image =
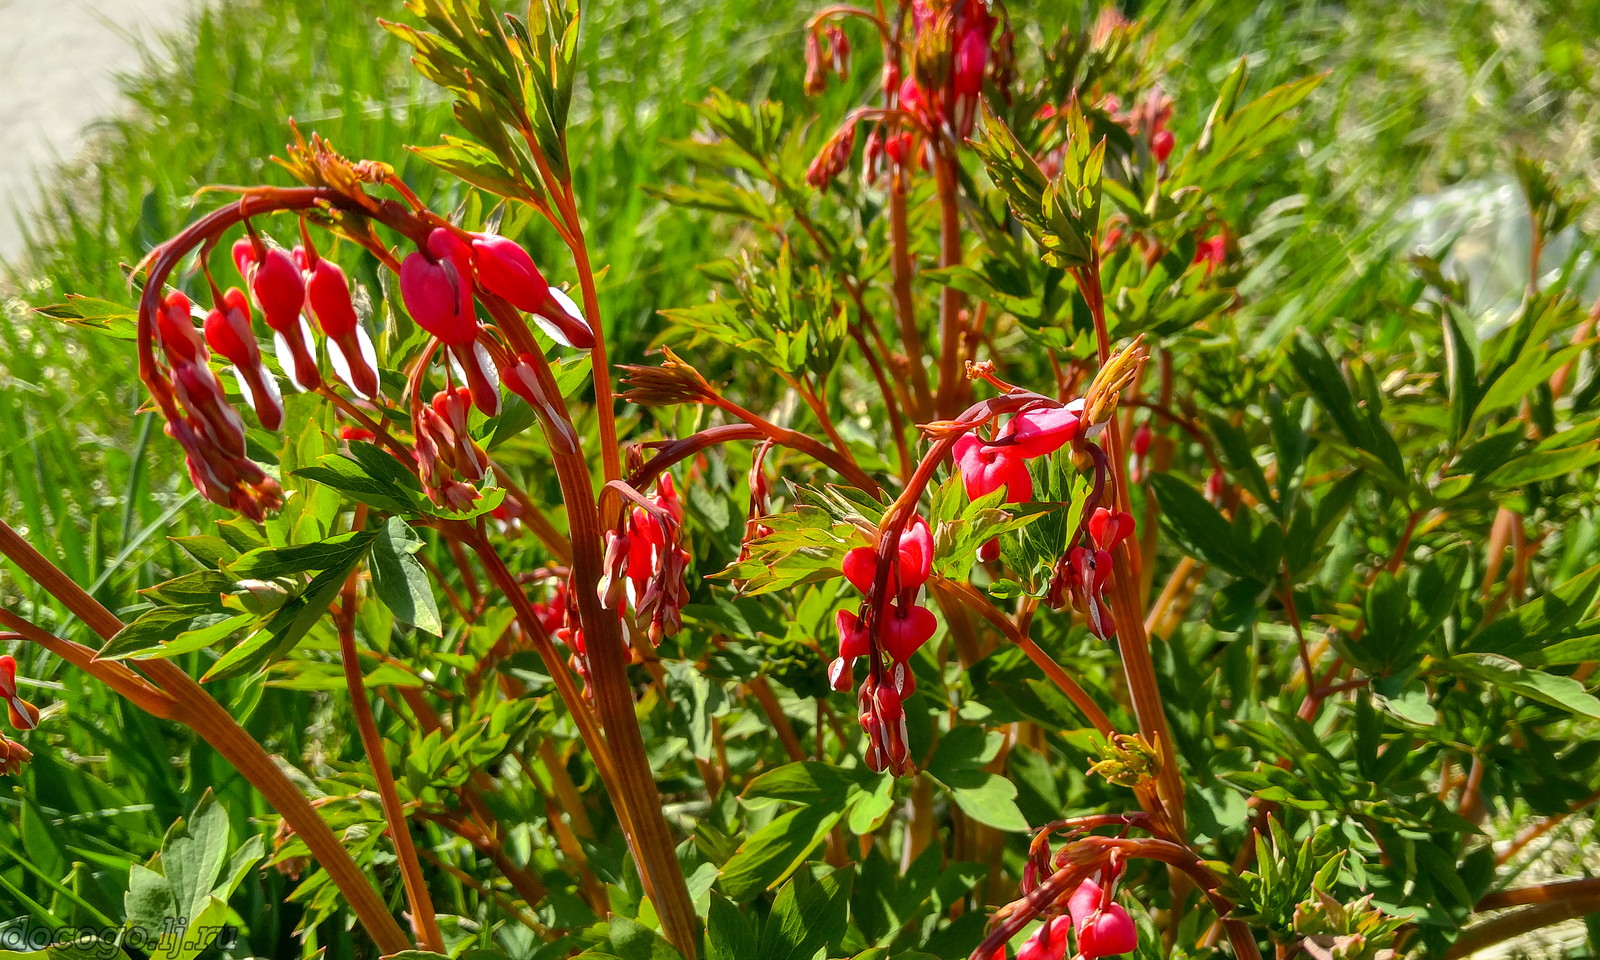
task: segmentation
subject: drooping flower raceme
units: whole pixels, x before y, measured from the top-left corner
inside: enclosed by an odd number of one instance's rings
[[[829,665],[829,680],[836,690],[847,690],[852,682],[855,660],[868,657],[869,672],[858,690],[860,721],[868,736],[867,764],[874,770],[902,773],[910,769],[903,701],[916,689],[909,659],[935,634],[938,625],[933,613],[918,601],[918,594],[932,573],[933,543],[930,527],[922,517],[915,517],[902,529],[887,571],[880,571],[878,551],[872,546],[856,547],[847,553],[842,564],[846,579],[866,596],[858,611],[839,610],[836,621],[840,636],[839,656]],[[879,600],[880,581],[886,594]]]

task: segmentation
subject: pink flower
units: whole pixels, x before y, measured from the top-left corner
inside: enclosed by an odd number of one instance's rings
[[[12,656],[0,656],[0,698],[5,701],[10,722],[15,729],[25,731],[34,729],[39,722],[40,712],[37,707],[20,697],[16,681],[16,662]]]
[[[1225,233],[1219,232],[1199,242],[1192,263],[1197,264],[1205,263],[1208,276],[1225,263],[1227,252],[1227,241]]]
[[[852,661],[860,657],[870,655],[870,638],[862,625],[856,613],[841,609],[836,616],[836,625],[840,634],[839,657],[846,661]]]
[[[976,28],[963,32],[956,44],[951,85],[957,97],[975,97],[982,91],[983,79],[989,56],[989,42],[983,30]]]
[[[195,362],[200,356],[201,338],[192,321],[192,304],[188,297],[180,291],[173,291],[164,297],[156,316],[158,340],[166,354],[175,362]]]
[[[1133,952],[1137,945],[1136,928],[1128,912],[1119,904],[1113,903],[1088,916],[1077,927],[1079,951],[1086,960]]]
[[[953,452],[968,498],[975,500],[1003,487],[1006,491],[1005,502],[1027,502],[1033,495],[1032,479],[1023,456],[1014,444],[987,443],[977,436],[968,433],[955,443]]]
[[[306,272],[307,307],[330,342],[330,358],[340,379],[364,399],[374,397],[378,390],[375,353],[370,338],[360,323],[352,300],[349,282],[343,270],[330,260],[318,258]]]
[[[925,583],[931,574],[933,548],[931,531],[925,519],[919,516],[914,518],[901,532],[898,547],[898,559],[890,575],[889,588],[891,593],[898,594],[905,590],[913,590]],[[869,594],[875,581],[877,569],[877,556],[874,547],[857,547],[847,553],[843,562],[843,571],[847,579],[861,592]]]
[[[1045,920],[1018,951],[1017,960],[1062,960],[1066,955],[1069,944],[1068,937],[1072,924],[1064,918],[1057,917]]]
[[[1150,143],[1151,154],[1158,164],[1165,164],[1173,151],[1175,144],[1175,138],[1171,131],[1163,129],[1157,131],[1152,135]]]
[[[486,350],[477,340],[481,329],[476,316],[471,275],[471,248],[447,228],[433,229],[427,240],[427,251],[414,251],[401,263],[400,278],[402,299],[415,321],[449,349],[470,389],[475,404],[487,417],[499,413],[499,379]]]
[[[1098,507],[1087,523],[1089,532],[1097,547],[1103,551],[1109,551],[1118,543],[1133,535],[1136,525],[1135,518],[1127,512],[1113,511],[1105,507]]]
[[[520,311],[532,313],[542,307],[548,295],[549,285],[524,248],[506,237],[488,233],[475,234],[471,244],[473,265],[478,282],[486,289],[509,302]]]
[[[1074,925],[1081,925],[1086,918],[1099,909],[1103,901],[1107,899],[1105,892],[1099,882],[1092,877],[1081,882],[1068,900],[1068,910]]]
[[[904,663],[933,636],[937,628],[935,616],[925,607],[914,604],[902,611],[899,605],[889,603],[884,609],[882,632],[884,649],[895,662]]]
[[[316,390],[322,382],[310,344],[310,331],[301,314],[306,298],[305,282],[300,269],[288,252],[280,248],[267,246],[256,238],[246,237],[235,242],[232,252],[237,268],[260,308],[265,322],[272,329],[279,362],[295,384],[303,390]]]
[[[224,357],[231,363],[245,399],[255,411],[262,426],[269,431],[277,431],[282,424],[283,412],[282,402],[276,382],[264,366],[251,324],[251,313],[248,301],[240,288],[230,288],[222,295],[222,301],[207,314],[204,323],[205,339],[211,350]]]
[[[1212,505],[1221,508],[1224,504],[1224,495],[1226,487],[1225,477],[1221,471],[1214,469],[1209,473],[1205,486],[1205,496]]]
[[[1002,432],[1002,438],[1009,438],[1020,455],[1026,458],[1048,455],[1070,442],[1087,436],[1089,429],[1081,420],[1084,402],[1081,398],[1059,407],[1042,407],[1024,411],[1013,416]]]
[[[471,245],[473,266],[478,283],[486,290],[504,299],[517,309],[533,316],[536,324],[557,342],[565,346],[587,349],[594,345],[593,331],[574,303],[564,294],[550,286],[525,249],[510,239],[495,234],[481,233],[474,235]]]
[[[400,277],[402,298],[408,311],[420,326],[447,346],[470,344],[477,337],[479,327],[474,308],[469,268],[470,258],[466,245],[445,228],[436,228],[428,237],[426,250],[413,251],[402,263]]]

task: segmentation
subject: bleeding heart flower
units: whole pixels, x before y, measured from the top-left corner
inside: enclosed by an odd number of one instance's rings
[[[1135,530],[1135,518],[1129,513],[1120,511],[1114,512],[1105,507],[1098,507],[1090,519],[1087,526],[1092,539],[1100,550],[1108,551],[1118,543],[1132,535]]]
[[[1006,502],[1025,502],[1032,499],[1033,492],[1032,479],[1023,457],[1013,445],[987,443],[972,434],[966,434],[955,443],[953,453],[969,499],[976,500],[1002,487],[1006,489]]]
[[[857,614],[847,610],[839,610],[836,616],[836,625],[840,634],[839,656],[847,661],[852,661],[857,658],[870,654],[870,639]]]
[[[1138,944],[1136,928],[1128,912],[1120,904],[1112,903],[1101,910],[1086,917],[1078,928],[1078,940],[1079,952],[1087,960],[1133,952]]]
[[[312,348],[309,328],[301,314],[306,298],[305,282],[301,270],[289,252],[277,247],[269,247],[254,238],[246,237],[236,242],[233,248],[233,257],[269,328],[274,331],[274,340],[280,364],[298,388],[308,391],[317,389],[322,383]]]
[[[1064,406],[1039,408],[1025,411],[1014,416],[1007,424],[1002,436],[1010,440],[1019,454],[1027,459],[1050,454],[1070,442],[1087,436],[1082,418],[1084,400],[1080,398]]]
[[[1092,877],[1081,882],[1068,900],[1068,909],[1073,925],[1080,925],[1091,914],[1099,909],[1105,899],[1105,893],[1099,882]]]
[[[180,291],[172,291],[164,297],[156,316],[159,341],[164,350],[174,362],[195,362],[200,359],[202,344],[201,337],[192,320],[193,307],[188,297]]]
[[[1199,242],[1193,260],[1193,264],[1205,263],[1205,271],[1208,276],[1225,262],[1227,251],[1225,234],[1220,232]]]
[[[980,29],[972,29],[965,32],[956,43],[951,82],[956,96],[973,97],[982,91],[983,78],[989,55],[989,41]]]
[[[904,663],[933,636],[937,628],[937,622],[933,614],[925,607],[915,604],[903,612],[897,604],[889,604],[884,607],[883,622],[880,626],[884,649],[894,661]]]
[[[931,574],[933,548],[931,531],[925,519],[918,515],[902,530],[898,545],[898,560],[890,577],[889,590],[893,594],[922,586]],[[869,593],[875,581],[877,569],[877,556],[874,547],[856,547],[847,553],[841,566],[846,577],[860,592]]]
[[[415,251],[407,256],[401,265],[400,280],[402,298],[408,311],[420,326],[447,346],[466,345],[475,340],[480,330],[473,304],[470,249],[450,231],[441,227],[433,230],[427,240],[427,249]]]
[[[376,396],[378,388],[377,363],[374,349],[369,336],[361,325],[353,303],[349,282],[343,270],[331,261],[318,258],[307,272],[307,307],[330,342],[330,358],[340,379],[364,399]]]
[[[549,285],[525,249],[508,238],[490,233],[475,233],[471,242],[473,267],[478,281],[484,288],[501,297],[523,312],[535,312],[543,306],[549,291]]]
[[[1072,925],[1064,918],[1055,917],[1045,920],[1018,951],[1017,960],[1061,960],[1066,954],[1069,943],[1068,935]]]
[[[1150,146],[1151,153],[1158,164],[1165,164],[1173,151],[1175,144],[1175,137],[1171,131],[1163,129],[1155,132],[1151,137]]]
[[[227,359],[234,366],[234,373],[245,399],[255,411],[262,426],[269,431],[278,431],[283,419],[283,406],[276,382],[264,366],[251,324],[250,306],[242,290],[235,287],[224,292],[221,302],[207,314],[204,324],[205,339],[211,350]]]

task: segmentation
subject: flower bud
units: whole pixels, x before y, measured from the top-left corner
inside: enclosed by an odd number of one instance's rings
[[[0,656],[0,698],[5,700],[11,725],[17,730],[24,731],[35,729],[39,721],[40,713],[37,707],[20,697],[16,681],[16,662],[12,656]]]
[[[376,395],[378,388],[375,353],[369,336],[361,325],[351,297],[350,284],[343,270],[330,260],[319,258],[307,273],[307,307],[330,342],[330,357],[338,377],[362,398],[370,398]]]
[[[982,91],[983,79],[989,56],[989,41],[979,29],[970,29],[962,35],[956,46],[951,83],[956,96],[975,97]]]
[[[1087,960],[1133,952],[1137,946],[1137,935],[1136,928],[1126,909],[1119,904],[1113,903],[1086,918],[1078,927],[1078,942],[1080,954]]]
[[[1150,143],[1150,150],[1153,158],[1160,164],[1166,164],[1175,146],[1175,138],[1171,130],[1157,130],[1152,136]]]
[[[158,339],[164,350],[174,362],[203,362],[202,353],[203,344],[191,318],[192,304],[186,295],[178,291],[172,291],[164,297],[156,314]]]
[[[475,313],[469,269],[470,257],[467,247],[446,228],[436,228],[429,236],[426,250],[413,251],[402,263],[400,277],[402,298],[407,310],[420,327],[448,346],[466,345],[476,339],[480,328]]]
[[[31,760],[33,755],[25,746],[18,742],[10,740],[0,734],[0,775],[14,776],[20,773],[23,765]]]
[[[854,120],[847,120],[826,142],[808,169],[806,176],[807,183],[818,189],[824,188],[836,178],[849,164],[854,148],[856,130]]]
[[[536,312],[544,306],[549,290],[549,285],[525,249],[508,238],[490,233],[475,234],[471,244],[473,268],[477,281],[483,288],[504,299],[519,310],[528,313]]]

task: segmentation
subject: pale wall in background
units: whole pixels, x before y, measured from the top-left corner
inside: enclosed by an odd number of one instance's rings
[[[179,26],[197,0],[0,0],[0,123],[5,138],[0,143],[0,259],[17,254],[21,238],[16,221],[19,212],[29,209],[37,180],[60,159],[71,159],[82,149],[89,126],[97,119],[120,111],[115,74],[138,67],[140,44],[151,44],[162,32]]]

